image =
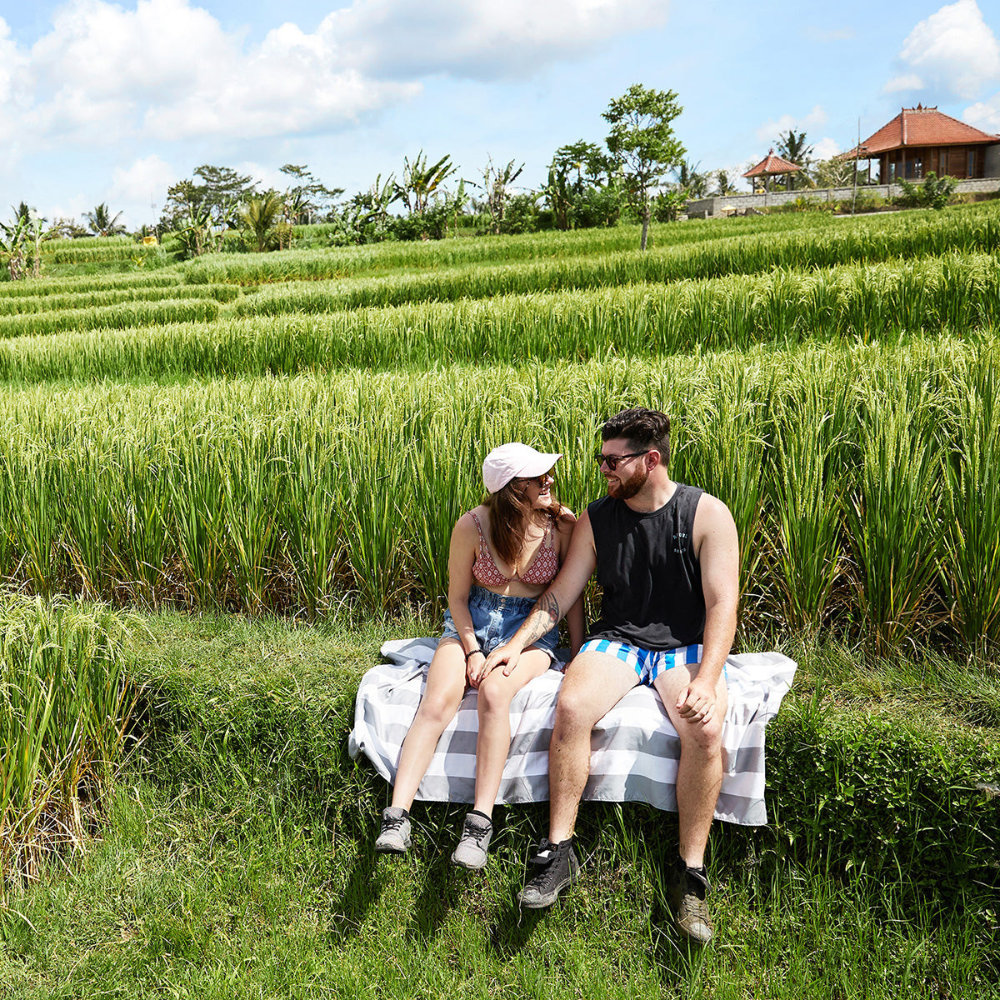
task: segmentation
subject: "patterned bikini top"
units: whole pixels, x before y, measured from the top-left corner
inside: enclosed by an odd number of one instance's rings
[[[531,586],[541,586],[549,583],[557,574],[559,567],[558,553],[551,543],[551,528],[546,534],[533,560],[522,574],[510,577],[504,576],[497,566],[490,552],[479,518],[475,512],[471,511],[471,515],[476,525],[479,535],[479,550],[473,565],[472,572],[476,582],[485,587],[501,587],[515,580]]]

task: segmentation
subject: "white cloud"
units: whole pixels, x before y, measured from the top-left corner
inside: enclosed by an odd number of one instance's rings
[[[963,120],[969,124],[985,132],[992,134],[1000,134],[1000,92],[985,101],[976,103],[965,109],[962,115]]]
[[[788,113],[775,120],[771,120],[760,126],[756,133],[758,141],[774,144],[778,139],[779,135],[785,134],[790,130],[809,132],[818,128],[825,124],[827,120],[827,115],[824,109],[819,105],[815,105],[807,115],[798,118]]]
[[[887,82],[883,88],[883,93],[889,94],[892,93],[920,90],[924,88],[924,83],[921,77],[916,74],[904,74],[896,77]]]
[[[329,14],[319,31],[331,31],[343,45],[345,58],[350,64],[381,77],[404,77],[443,73],[476,79],[510,78],[531,74],[541,66],[590,52],[612,37],[661,26],[668,20],[669,0],[504,0],[425,0],[418,4],[410,0],[355,0],[349,8]]]
[[[487,80],[530,75],[546,64],[584,54],[618,35],[660,25],[667,19],[668,0],[474,0],[358,0],[328,15],[312,34],[289,22],[272,29],[259,45],[248,45],[242,33],[227,32],[215,17],[189,0],[134,0],[128,8],[102,0],[70,0],[53,15],[51,29],[29,49],[19,48],[0,18],[0,142],[18,138],[35,150],[57,140],[95,146],[128,139],[263,138],[337,129],[421,93],[420,77],[440,73]]]
[[[136,160],[127,168],[115,167],[109,196],[116,201],[154,205],[162,204],[165,200],[168,187],[178,179],[177,171],[155,154]]]
[[[970,99],[975,97],[987,83],[1000,78],[1000,46],[975,0],[959,0],[942,8],[916,25],[904,42],[897,60],[904,70],[886,85],[885,92],[893,92],[905,89],[926,89],[936,93]]]
[[[823,161],[828,160],[842,151],[840,144],[833,138],[826,137],[819,140],[814,144],[813,159],[819,161]]]

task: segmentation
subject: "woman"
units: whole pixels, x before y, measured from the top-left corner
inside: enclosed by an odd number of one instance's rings
[[[559,631],[556,627],[525,652],[511,676],[485,670],[486,655],[513,635],[565,560],[576,517],[551,495],[552,469],[560,454],[543,454],[522,443],[509,443],[492,450],[483,463],[483,480],[489,495],[484,503],[463,515],[452,530],[449,558],[449,604],[442,637],[429,667],[424,695],[403,744],[390,806],[383,811],[380,834],[375,844],[377,851],[403,853],[411,846],[409,810],[441,734],[456,713],[468,685],[478,690],[478,727],[475,805],[466,817],[460,842],[451,857],[454,864],[473,869],[483,868],[492,831],[492,814],[511,740],[509,710],[514,694],[552,665]],[[578,601],[567,615],[573,655],[583,640],[583,603]]]

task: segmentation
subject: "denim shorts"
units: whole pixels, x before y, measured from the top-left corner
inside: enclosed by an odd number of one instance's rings
[[[487,653],[511,639],[536,603],[536,599],[512,596],[501,596],[478,586],[473,586],[470,591],[468,606],[477,640],[481,649]],[[536,641],[528,648],[536,648],[552,654],[558,643],[558,625]],[[450,611],[445,612],[442,639],[459,638]]]

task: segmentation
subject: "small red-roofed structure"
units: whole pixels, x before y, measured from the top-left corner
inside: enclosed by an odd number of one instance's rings
[[[933,171],[938,177],[946,175],[959,179],[991,177],[997,150],[990,148],[1000,145],[1000,135],[989,134],[941,112],[936,108],[919,105],[915,108],[903,108],[898,115],[854,149],[842,154],[842,159],[877,159],[880,164],[880,178],[883,183],[891,183],[901,178],[916,180]]]
[[[772,147],[765,158],[741,176],[751,179],[752,188],[755,194],[757,190],[758,178],[763,178],[763,186],[765,193],[769,190],[771,176],[785,175],[802,171],[802,167],[774,154]]]

